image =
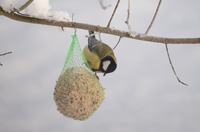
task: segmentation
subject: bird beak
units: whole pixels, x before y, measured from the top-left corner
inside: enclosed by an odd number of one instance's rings
[[[107,74],[104,72],[103,76],[105,76]]]

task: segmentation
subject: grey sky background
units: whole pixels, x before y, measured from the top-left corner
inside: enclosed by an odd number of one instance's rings
[[[118,62],[118,67],[115,73],[109,74],[105,77],[100,76],[100,81],[105,88],[106,97],[100,108],[86,121],[78,121],[64,116],[57,111],[53,98],[53,93],[56,81],[62,69],[67,49],[69,46],[73,29],[66,29],[63,33],[60,28],[54,27],[17,22],[1,16],[0,19],[0,52],[12,51],[14,53],[0,58],[0,62],[4,64],[0,69],[0,132],[53,132],[57,131],[62,132],[103,132],[171,132],[196,132],[200,131],[199,121],[200,123],[200,73],[199,69],[200,49],[200,45],[173,45],[169,46],[170,53],[176,69],[181,79],[189,84],[189,87],[183,86],[176,81],[169,64],[164,45],[157,44],[123,38],[120,44],[115,51]],[[158,16],[150,33],[152,35],[167,37],[200,37],[200,13],[200,0],[163,0]],[[54,9],[65,10],[75,14],[75,21],[100,25],[106,25],[114,7],[115,0],[107,0],[107,3],[111,3],[112,7],[105,11],[100,8],[97,0],[72,0],[60,1],[51,1],[51,4]],[[134,0],[133,7],[131,14],[131,22],[133,29],[139,32],[145,32],[157,4],[157,0]],[[122,0],[118,11],[112,22],[111,27],[128,30],[124,22],[126,18],[127,1]],[[101,38],[111,46],[115,45],[118,39],[117,37],[103,34]],[[84,47],[87,43],[86,35],[88,31],[78,30],[78,34],[81,46]]]

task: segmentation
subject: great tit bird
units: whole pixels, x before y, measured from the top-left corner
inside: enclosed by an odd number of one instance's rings
[[[108,73],[114,72],[117,66],[116,58],[114,54],[113,49],[106,44],[96,39],[95,36],[94,31],[89,31],[88,44],[85,48],[84,47],[83,53],[88,63],[90,68],[96,73],[96,72],[100,72],[104,73],[104,76]]]

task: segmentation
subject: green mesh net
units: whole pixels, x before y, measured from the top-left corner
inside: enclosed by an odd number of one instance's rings
[[[79,42],[78,38],[76,34],[75,34],[73,35],[72,36],[72,40],[69,48],[67,54],[66,58],[62,72],[62,73],[69,68],[78,67],[82,67],[89,71],[89,72],[93,73],[89,67],[88,63],[87,62],[87,61],[84,56],[81,48]]]

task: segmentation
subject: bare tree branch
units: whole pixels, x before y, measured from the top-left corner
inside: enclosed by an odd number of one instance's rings
[[[159,0],[159,3],[158,4],[155,12],[150,24],[147,29],[145,33],[145,34],[149,34],[148,33],[150,30],[154,22],[159,10],[162,0]]]
[[[116,11],[120,2],[120,0],[118,0],[115,7],[110,19],[107,25],[107,27],[110,27],[110,25],[115,13],[116,13]]]
[[[118,36],[134,39],[144,41],[146,41],[164,44],[166,43],[169,44],[200,44],[200,38],[168,38],[164,37],[152,36],[144,34],[137,33],[137,35],[133,35],[130,33],[126,31],[123,31],[116,29],[94,25],[81,23],[73,22],[58,21],[45,19],[36,18],[24,15],[22,15],[12,12],[9,13],[5,11],[0,7],[0,12],[2,12],[4,16],[5,16],[11,19],[18,21],[29,23],[39,24],[52,26],[63,27],[73,28],[77,28],[85,30],[89,30],[99,32],[113,35]]]
[[[167,44],[165,44],[165,49],[166,47],[167,54],[169,61],[170,64],[174,74],[178,82],[186,86],[188,86],[188,84],[184,83],[186,82],[181,81],[177,74],[172,62],[170,56]]]

